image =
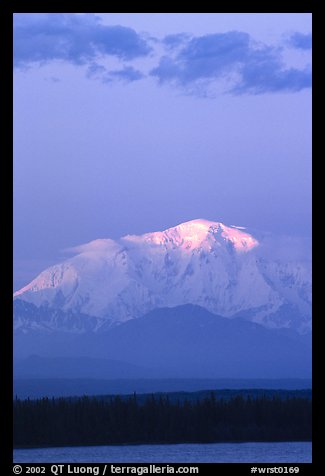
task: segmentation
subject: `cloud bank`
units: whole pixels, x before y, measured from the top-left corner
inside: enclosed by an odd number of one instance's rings
[[[181,32],[167,36],[160,41],[155,37],[152,41],[130,28],[119,25],[113,26],[103,25],[100,17],[93,14],[14,14],[14,64],[16,68],[24,68],[59,60],[86,67],[85,71],[88,78],[108,83],[119,81],[126,83],[142,80],[149,77],[156,79],[160,85],[170,85],[188,92],[204,96],[212,88],[222,82],[224,92],[235,95],[244,94],[258,94],[284,92],[297,92],[312,86],[312,74],[310,65],[300,68],[288,67],[283,60],[283,49],[287,47],[299,50],[311,50],[311,34],[292,33],[286,43],[280,46],[268,45],[257,43],[247,32],[233,31],[196,36]],[[148,71],[139,65],[139,59],[148,57],[157,64]],[[106,57],[114,57],[121,66],[110,69],[101,64]],[[154,44],[159,45],[158,51],[154,48]],[[137,66],[131,63],[137,59]]]
[[[81,15],[73,14],[51,13],[49,14],[14,14],[14,62],[16,66],[25,66],[31,63],[44,63],[53,60],[64,60],[76,64],[86,64],[95,60],[98,55],[111,55],[123,60],[129,60],[148,55],[152,49],[147,42],[131,28],[120,26],[103,26],[100,18],[93,14],[85,14]]]
[[[212,34],[192,38],[174,57],[168,56],[161,58],[159,65],[150,72],[159,79],[160,83],[173,82],[183,87],[190,86],[199,81],[205,81],[207,86],[213,81],[226,78],[233,78],[227,92],[238,94],[248,93],[256,94],[285,91],[294,92],[311,87],[311,68],[302,69],[286,68],[281,59],[281,48],[255,44],[248,33],[233,31],[225,33]]]

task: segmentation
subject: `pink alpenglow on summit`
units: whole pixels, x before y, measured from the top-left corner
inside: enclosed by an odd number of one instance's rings
[[[276,241],[272,236],[259,233],[259,240],[241,227],[227,226],[220,222],[196,219],[165,230],[139,235],[128,235],[116,240],[100,239],[69,249],[73,256],[60,263],[45,270],[29,284],[15,293],[13,298],[30,303],[42,309],[53,309],[91,316],[97,320],[96,330],[142,316],[153,309],[188,304],[198,305],[215,314],[226,317],[239,317],[259,323],[271,328],[292,327],[303,332],[311,327],[311,268],[306,253],[295,253],[300,247],[290,239]],[[57,326],[56,322],[47,321],[46,326]],[[16,328],[22,324],[18,320]]]
[[[162,232],[158,232],[148,233],[140,236],[130,235],[123,238],[132,241],[150,243],[158,245],[166,245],[171,242],[177,247],[183,250],[188,251],[198,248],[210,250],[215,243],[222,240],[227,241],[233,244],[237,252],[246,252],[252,249],[258,245],[258,241],[248,234],[244,232],[238,227],[229,227],[219,222],[215,222],[202,219],[198,219],[189,221],[168,229]]]

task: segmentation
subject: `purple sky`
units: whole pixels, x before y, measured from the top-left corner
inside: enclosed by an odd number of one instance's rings
[[[164,229],[187,220],[203,218],[280,233],[306,236],[310,234],[311,208],[311,14],[124,14],[14,14],[14,47],[14,289],[18,289],[46,267],[65,258],[63,249],[95,239]]]

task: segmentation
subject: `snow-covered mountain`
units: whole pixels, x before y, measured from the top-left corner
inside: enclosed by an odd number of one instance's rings
[[[241,317],[273,328],[288,327],[304,332],[311,327],[311,265],[308,256],[310,251],[299,240],[287,238],[276,239],[272,236],[258,233],[250,234],[243,227],[227,226],[219,222],[197,219],[160,232],[124,236],[118,240],[99,239],[72,249],[74,256],[45,270],[29,284],[15,293],[15,328],[20,330],[35,329],[82,331],[86,329],[96,331],[143,315],[156,308],[176,306],[186,304],[200,305],[215,314],[227,317]]]

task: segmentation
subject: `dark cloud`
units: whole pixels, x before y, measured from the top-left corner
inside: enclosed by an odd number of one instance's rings
[[[184,71],[184,79],[187,81],[192,81],[203,77],[207,78],[219,76],[229,69],[246,60],[249,52],[249,35],[245,33],[234,31],[228,33],[218,34],[213,34],[192,39],[180,53],[179,58],[181,62],[185,66]]]
[[[49,14],[14,14],[14,62],[16,66],[25,66],[33,62],[42,63],[54,60],[63,60],[78,64],[88,64],[99,54],[112,55],[124,60],[131,60],[141,56],[148,55],[151,50],[146,41],[131,28],[120,26],[107,26],[102,24],[100,18],[93,14],[63,14],[53,13]]]
[[[252,51],[246,61],[240,68],[240,79],[236,85],[229,91],[238,94],[243,94],[247,93],[254,94],[260,94],[269,92],[273,93],[278,92],[297,92],[301,90],[312,86],[312,76],[310,67],[302,70],[294,68],[286,68],[284,67],[278,50],[270,47],[265,47],[260,50]]]
[[[207,88],[214,82],[220,79],[229,79],[231,86],[227,91],[236,94],[259,94],[269,92],[278,92],[283,91],[294,92],[311,87],[311,70],[307,68],[303,70],[293,68],[287,69],[283,65],[281,57],[281,49],[255,44],[247,33],[235,31],[225,33],[207,35],[190,39],[175,56],[164,56],[160,61],[158,66],[152,70],[150,74],[158,79],[161,83],[172,82],[188,89],[190,88],[195,91],[194,84],[200,84],[201,88],[204,81]]]
[[[200,79],[215,78],[225,73],[227,69],[232,68],[241,61],[244,61],[249,51],[249,34],[234,31],[229,33],[207,35],[202,37],[192,38],[181,50],[175,58],[164,56],[161,60],[158,66],[151,71],[152,75],[158,78],[160,82],[175,80],[183,85]]]
[[[298,32],[294,32],[290,37],[288,41],[288,44],[293,47],[299,49],[308,50],[312,48],[312,34],[303,34]]]

